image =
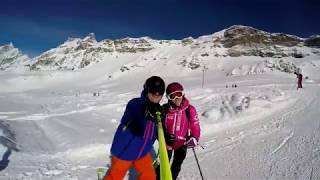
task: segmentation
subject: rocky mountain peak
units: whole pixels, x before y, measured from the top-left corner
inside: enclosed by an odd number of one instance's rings
[[[280,46],[290,47],[298,45],[302,43],[303,39],[300,38],[295,36],[289,35],[282,33],[271,33],[256,29],[252,27],[239,25],[228,27],[224,33],[224,39],[223,43],[224,47],[229,48],[236,46],[250,47],[273,46],[279,45]]]
[[[314,35],[312,36],[311,36],[305,40],[305,45],[309,47],[320,47],[320,35]]]
[[[306,40],[295,36],[282,33],[269,33],[252,27],[240,25],[235,25],[210,35],[206,35],[196,38],[188,37],[181,40],[155,40],[149,37],[131,38],[129,37],[115,40],[107,39],[97,42],[96,38],[94,33],[90,33],[83,38],[70,38],[58,47],[49,50],[36,57],[31,65],[31,69],[71,69],[71,70],[83,68],[90,64],[102,61],[107,57],[111,58],[117,58],[123,55],[128,56],[142,55],[146,57],[151,56],[152,59],[159,59],[152,54],[162,54],[164,51],[167,57],[181,52],[182,64],[190,62],[193,67],[198,67],[201,58],[222,57],[254,56],[278,58],[287,57],[293,57],[300,58],[314,54],[320,54],[319,50],[308,47],[319,47],[320,37],[315,35]],[[3,50],[14,49],[12,44],[0,47],[0,58]],[[166,56],[161,58],[166,60]],[[191,56],[187,53],[194,54]]]
[[[5,58],[5,57],[9,57],[20,53],[18,49],[14,47],[15,46],[11,43],[1,46],[0,47],[0,57]]]
[[[242,36],[250,34],[260,34],[267,33],[262,31],[249,26],[237,25],[233,25],[226,29],[225,33],[224,31],[224,36],[227,37],[235,35]]]
[[[2,46],[0,46],[0,53],[4,53],[3,52],[11,50],[15,48],[12,43],[7,44]]]
[[[91,32],[91,33],[88,34],[83,40],[83,41],[92,42],[92,43],[97,42],[96,39],[95,34]]]
[[[6,70],[15,67],[21,66],[22,68],[29,63],[26,62],[30,61],[30,58],[26,55],[22,54],[17,48],[16,49],[12,43],[9,43],[9,44],[1,46],[0,47],[0,70]]]

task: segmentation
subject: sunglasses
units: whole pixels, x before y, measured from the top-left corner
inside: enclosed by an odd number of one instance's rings
[[[168,99],[170,100],[174,100],[180,98],[182,98],[184,95],[185,94],[181,91],[177,91],[173,92],[168,95],[167,96]]]
[[[159,96],[164,94],[164,89],[160,88],[149,88],[148,91],[148,93],[150,93],[154,95],[158,95]]]
[[[164,95],[158,92],[148,92],[150,93],[154,96],[162,96]]]

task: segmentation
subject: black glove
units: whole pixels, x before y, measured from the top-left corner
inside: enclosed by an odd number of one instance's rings
[[[153,103],[149,102],[146,107],[146,116],[149,120],[153,121],[157,121],[157,117],[156,112],[161,112],[159,113],[163,114],[163,109],[160,104],[156,103]]]
[[[174,134],[166,133],[165,134],[165,138],[166,144],[170,146],[173,145],[173,144],[175,140],[175,135]]]

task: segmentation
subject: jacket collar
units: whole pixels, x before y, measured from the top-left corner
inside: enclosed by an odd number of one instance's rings
[[[143,91],[142,90],[140,97],[144,102],[150,101],[149,100],[146,94],[145,95]]]

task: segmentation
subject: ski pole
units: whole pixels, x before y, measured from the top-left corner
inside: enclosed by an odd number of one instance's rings
[[[203,149],[205,149],[205,147],[203,145],[199,144],[198,145]]]
[[[100,169],[99,167],[97,171],[98,175],[98,180],[103,180],[104,177],[106,173],[104,169],[105,168],[100,167]]]
[[[160,159],[160,179],[163,180],[172,180],[172,175],[170,167],[166,145],[161,119],[161,114],[160,112],[156,112],[157,117],[158,129],[158,139],[159,143]]]
[[[204,180],[204,178],[200,167],[196,153],[194,148],[192,148],[194,154],[198,167],[202,180]]]

